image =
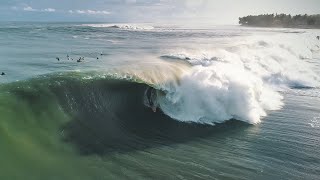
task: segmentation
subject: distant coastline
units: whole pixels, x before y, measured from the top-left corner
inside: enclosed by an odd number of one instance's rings
[[[301,28],[316,29],[320,29],[320,14],[314,15],[306,15],[308,14],[301,15],[301,14],[293,16],[289,14],[264,14],[260,15],[250,15],[243,17],[239,17],[239,24],[243,26],[260,27],[272,27],[293,28]]]

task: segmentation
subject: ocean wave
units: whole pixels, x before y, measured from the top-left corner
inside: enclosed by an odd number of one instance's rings
[[[250,84],[251,82],[239,84],[235,82],[224,82],[226,87],[222,87],[216,82],[212,81],[213,76],[206,76],[196,71],[192,69],[192,74],[189,73],[190,67],[181,65],[158,70],[167,72],[155,73],[155,71],[146,69],[136,70],[132,68],[126,70],[122,68],[121,71],[107,72],[93,72],[83,73],[77,72],[49,75],[29,80],[0,85],[2,102],[7,102],[7,104],[1,104],[4,119],[9,120],[14,114],[10,113],[9,109],[13,106],[19,107],[23,112],[26,117],[43,118],[38,112],[56,113],[51,117],[54,119],[76,118],[85,117],[89,118],[113,119],[113,122],[121,123],[125,119],[129,118],[134,119],[146,117],[153,118],[164,118],[186,122],[191,122],[201,124],[214,124],[223,122],[232,119],[236,119],[251,123],[255,123],[260,117],[265,114],[262,108],[268,105],[266,102],[262,107],[254,98],[261,90],[264,94],[258,96],[282,98],[266,90],[256,89],[260,87]],[[147,94],[150,89],[155,92],[156,96],[152,98],[152,104],[150,104],[150,96]],[[129,116],[123,117],[119,115],[125,114]],[[203,81],[208,81],[206,85]],[[153,109],[157,109],[155,114]]]
[[[156,89],[157,95],[153,101],[160,110],[172,119],[184,122],[191,122],[203,124],[217,124],[232,119],[240,120],[252,124],[259,123],[263,117],[267,115],[268,111],[282,109],[283,103],[282,90],[288,88],[312,88],[319,87],[320,81],[318,75],[314,73],[308,62],[312,57],[311,45],[303,44],[303,40],[299,39],[290,45],[286,38],[274,37],[282,42],[258,37],[245,42],[241,41],[232,46],[225,46],[220,48],[183,50],[173,49],[171,53],[163,53],[162,60],[151,63],[138,63],[125,67],[121,66],[116,70],[107,72],[80,73],[81,80],[76,83],[100,82],[113,80],[117,82],[121,80],[135,84],[142,84],[145,88],[140,91],[138,97],[141,101],[136,103],[144,107],[149,106],[146,99],[146,91],[150,88]],[[106,91],[106,87],[94,87],[93,89],[97,88],[99,92],[94,92],[90,90],[73,90],[68,94],[58,95],[63,99],[79,93],[90,93],[90,98],[99,99],[99,103],[107,103],[109,95],[100,96],[100,91]],[[55,79],[60,83],[68,80],[63,77],[41,81],[55,83]],[[128,96],[133,87],[127,85],[123,96]],[[66,89],[58,93],[68,92],[70,90]]]
[[[68,167],[78,165],[83,162],[83,158],[92,158],[96,162],[96,156],[102,156],[137,151],[191,141],[201,137],[206,137],[218,132],[225,132],[230,129],[248,126],[238,121],[230,121],[227,126],[223,125],[211,126],[195,123],[184,123],[174,120],[159,110],[155,112],[144,104],[145,92],[149,89],[156,90],[140,80],[134,79],[130,76],[122,76],[118,74],[91,73],[71,73],[55,74],[13,83],[0,85],[0,112],[1,116],[0,129],[2,151],[6,154],[6,162],[14,162],[19,155],[21,161],[35,160],[43,166],[52,165],[59,166],[69,172]],[[35,174],[39,172],[39,168],[30,168],[25,171],[26,167],[18,164],[14,169],[20,172],[21,177],[34,172]],[[0,176],[11,177],[12,173],[2,173]],[[157,90],[159,95],[165,92]],[[38,158],[43,156],[47,158]]]
[[[86,26],[98,28],[113,28],[125,30],[131,30],[140,31],[153,30],[154,28],[153,26],[141,24],[83,24],[83,26]]]

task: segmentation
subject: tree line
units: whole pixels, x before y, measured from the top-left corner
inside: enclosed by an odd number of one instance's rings
[[[303,15],[299,14],[299,15],[292,16],[289,14],[264,14],[260,15],[250,15],[243,17],[239,17],[239,23],[240,25],[249,26],[270,27],[299,27],[316,28],[320,28],[320,14],[314,15],[309,15],[305,14]]]

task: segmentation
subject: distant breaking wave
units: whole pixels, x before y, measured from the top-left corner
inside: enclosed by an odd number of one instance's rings
[[[84,24],[83,26],[95,27],[100,28],[114,28],[126,30],[152,30],[155,28],[152,26],[141,24]]]

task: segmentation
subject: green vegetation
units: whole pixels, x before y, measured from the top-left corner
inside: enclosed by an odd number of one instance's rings
[[[265,14],[261,15],[257,15],[253,16],[251,15],[239,18],[239,24],[246,26],[270,27],[283,27],[304,28],[320,28],[320,14],[314,15],[306,15],[308,14],[302,15],[297,15],[293,16],[285,14],[275,14],[277,15],[271,14]]]

